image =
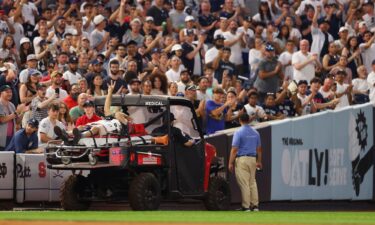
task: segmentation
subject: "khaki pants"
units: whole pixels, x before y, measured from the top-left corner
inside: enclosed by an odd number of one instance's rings
[[[258,206],[259,202],[258,198],[258,194],[257,185],[255,177],[256,171],[256,158],[254,157],[242,156],[244,157],[240,157],[236,158],[235,163],[235,171],[236,179],[240,188],[242,197],[242,207],[247,208],[254,206]]]

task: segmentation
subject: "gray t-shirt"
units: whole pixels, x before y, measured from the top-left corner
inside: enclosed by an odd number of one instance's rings
[[[269,77],[265,79],[261,79],[258,75],[254,84],[254,85],[260,93],[266,93],[270,92],[275,93],[278,91],[280,85],[280,81],[279,74],[276,74],[275,76]],[[270,60],[266,59],[263,59],[259,64],[258,69],[258,73],[259,75],[259,71],[271,72],[275,69],[278,63],[277,58],[274,58]]]
[[[92,48],[96,48],[103,40],[105,33],[104,29],[103,31],[100,31],[96,29],[91,33],[90,37],[90,41],[91,45]],[[106,48],[106,46],[107,45],[103,46],[103,48],[98,50],[98,52],[101,52],[105,50]]]
[[[40,122],[43,119],[47,117],[48,117],[48,109],[47,107],[43,108],[39,108],[38,105],[39,103],[44,102],[38,97],[37,97],[33,99],[31,103],[32,118],[34,118]]]

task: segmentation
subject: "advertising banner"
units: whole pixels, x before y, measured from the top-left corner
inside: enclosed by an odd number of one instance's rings
[[[287,121],[272,124],[272,157],[271,200],[330,200],[351,199],[355,200],[372,199],[373,195],[373,171],[372,167],[373,137],[373,110],[371,104],[357,107],[352,107],[342,110],[325,112]]]
[[[14,153],[12,152],[0,152],[0,199],[12,199],[13,197],[14,181],[14,175],[13,177],[14,171]]]

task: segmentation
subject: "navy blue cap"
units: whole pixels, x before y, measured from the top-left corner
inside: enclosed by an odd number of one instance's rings
[[[33,127],[34,128],[38,128],[39,124],[39,121],[34,118],[30,118],[27,123],[29,125]]]
[[[71,56],[69,59],[69,63],[76,64],[74,63],[78,63],[78,58],[75,56]]]
[[[273,45],[269,44],[267,44],[265,48],[266,51],[275,51],[275,47],[274,49]]]
[[[94,65],[102,64],[102,62],[97,59],[95,59],[91,61],[91,64]]]

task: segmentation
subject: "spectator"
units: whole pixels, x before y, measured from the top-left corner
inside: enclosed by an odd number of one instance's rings
[[[5,151],[13,151],[16,153],[41,153],[45,152],[43,150],[39,148],[38,141],[38,137],[37,133],[39,124],[38,120],[34,119],[29,119],[26,127],[17,131],[14,135],[9,144],[6,148]]]
[[[141,47],[143,44],[144,40],[144,36],[140,33],[141,29],[142,23],[138,18],[134,18],[130,23],[130,25],[131,29],[126,31],[123,37],[122,38],[122,43],[124,43],[126,45],[130,41],[132,40],[136,42],[137,43],[137,47]]]
[[[325,20],[320,20],[318,25],[318,16],[320,15],[321,11],[321,7],[318,6],[316,11],[315,12],[311,27],[312,40],[311,51],[314,54],[321,54],[318,56],[322,59],[324,55],[328,53],[329,43],[333,42],[333,38],[331,34],[328,33],[329,27],[330,29],[330,25],[329,21]]]
[[[0,88],[0,129],[1,133],[0,142],[0,151],[3,151],[10,142],[12,138],[16,131],[16,125],[17,119],[21,119],[23,114],[29,110],[25,104],[21,104],[16,107],[11,101],[12,97],[12,88],[7,85],[2,85]]]
[[[321,82],[320,78],[316,77],[310,81],[310,90],[307,92],[309,93],[308,96],[312,95],[314,108],[316,109],[316,112],[322,111],[328,109],[334,109],[337,104],[338,104],[340,100],[338,99],[327,100],[327,99],[323,97],[323,96],[319,91],[321,86]]]
[[[88,95],[85,93],[79,93],[77,101],[78,105],[74,107],[69,110],[69,114],[73,121],[75,122],[80,116],[84,115],[84,106],[83,108],[84,103],[88,100]]]
[[[141,81],[138,79],[132,79],[129,84],[129,95],[136,95],[141,94],[141,89],[140,84],[141,86]]]
[[[63,78],[65,82],[65,87],[67,87],[67,89],[70,89],[70,86],[78,83],[78,80],[82,78],[81,74],[77,72],[78,68],[78,58],[75,56],[71,56],[69,59],[69,70],[63,73]]]
[[[78,105],[77,101],[78,97],[81,92],[80,88],[78,84],[73,84],[70,89],[70,93],[69,94],[63,101],[67,106],[69,110],[74,107]]]
[[[89,86],[89,88],[87,92],[87,94],[91,95],[95,97],[96,96],[105,96],[106,94],[106,88],[103,87],[103,79],[101,75],[99,74],[94,74],[93,79]]]
[[[266,115],[268,121],[269,120],[280,120],[285,118],[286,117],[283,112],[280,111],[276,104],[276,97],[275,93],[268,93],[265,98],[264,104],[262,107]]]
[[[218,55],[220,48],[221,50],[224,46],[224,41],[225,39],[223,35],[219,34],[220,35],[216,35],[214,39],[214,46],[209,49],[206,53],[205,56],[205,63],[207,64],[213,62],[217,55]]]
[[[153,95],[151,94],[152,90],[152,84],[150,80],[144,80],[146,81],[142,82],[142,85],[141,90],[143,95]]]
[[[152,89],[151,94],[154,95],[167,95],[168,93],[168,84],[167,77],[163,74],[157,72],[153,74],[149,78],[152,84]]]
[[[105,78],[103,82],[104,83],[104,87],[108,86],[111,82],[115,82],[115,88],[114,90],[115,94],[126,93],[127,91],[127,85],[126,83],[121,76],[119,68],[120,66],[118,61],[116,60],[112,60],[109,64],[109,73],[108,77]]]
[[[300,102],[301,102],[301,106],[302,110],[301,115],[307,115],[316,112],[316,109],[314,104],[313,99],[316,94],[315,88],[314,91],[309,95],[307,95],[307,90],[308,84],[306,80],[300,80],[297,85],[298,89],[297,96]]]
[[[329,43],[328,53],[323,56],[322,63],[323,70],[325,74],[329,73],[331,70],[337,66],[338,66],[339,62],[340,55],[338,54],[338,50],[337,46],[334,42],[330,42],[332,43]]]
[[[73,129],[74,127],[74,123],[69,113],[69,110],[67,106],[64,102],[59,102],[60,109],[59,110],[58,120],[64,124],[64,125],[69,131]]]
[[[185,68],[182,66],[181,65],[181,59],[177,56],[172,56],[171,60],[171,65],[170,69],[166,72],[166,75],[168,79],[168,82],[178,82],[180,79],[180,75],[181,71]]]
[[[250,124],[253,125],[254,125],[264,120],[267,120],[267,117],[264,110],[261,106],[257,105],[258,97],[258,93],[255,91],[250,91],[248,95],[248,105],[247,103],[244,107],[244,112],[250,116]]]
[[[205,101],[213,99],[212,98],[212,96],[207,93],[207,89],[209,84],[208,78],[206,77],[200,77],[198,80],[198,85],[197,96],[196,96],[198,101],[199,99],[200,101],[205,100]]]
[[[54,127],[57,126],[61,128],[62,129],[66,129],[65,125],[61,122],[58,119],[60,106],[58,102],[54,102],[49,104],[48,109],[48,117],[44,118],[40,123],[38,131],[39,145],[39,147],[43,148],[47,146],[48,142],[55,140],[57,136],[54,131]]]
[[[193,83],[191,79],[191,75],[188,70],[184,69],[186,70],[181,71],[180,76],[180,80],[181,81],[177,82],[178,88],[178,92],[179,92],[183,93],[185,89],[186,86],[190,84],[194,84]]]
[[[232,111],[232,115],[230,119],[229,120],[225,122],[225,129],[233,128],[241,126],[240,125],[239,118],[243,113],[243,105],[239,103],[237,99],[237,95],[235,91],[231,90],[230,89],[227,93],[226,99],[232,103],[227,107]]]
[[[186,37],[184,42],[182,45],[183,50],[182,61],[186,69],[188,69],[191,74],[197,75],[201,76],[203,73],[203,64],[202,60],[204,59],[203,45],[205,40],[205,36],[204,35],[200,35],[198,39],[199,40],[197,45],[196,46],[193,42],[195,37],[194,31],[192,30],[187,30],[186,33]]]
[[[48,105],[53,102],[56,98],[58,94],[52,95],[48,98],[46,96],[46,86],[42,84],[38,84],[36,90],[37,88],[37,93],[36,97],[32,99],[30,107],[31,107],[31,118],[35,119],[39,122],[48,116]]]
[[[229,24],[228,31],[224,32],[223,35],[225,39],[224,44],[224,46],[229,47],[231,50],[231,55],[229,59],[231,63],[235,64],[237,71],[242,74],[243,70],[242,49],[241,45],[244,45],[243,38],[245,34],[244,31],[238,32],[238,26],[237,22],[233,20]],[[227,0],[230,1],[232,0]]]
[[[28,79],[29,74],[29,70],[36,70],[37,68],[37,59],[35,55],[32,54],[27,56],[27,68],[21,71],[19,75],[19,79],[20,83],[26,83]]]
[[[275,56],[275,50],[272,45],[268,44],[265,49],[265,57],[259,64],[258,71],[258,75],[256,80],[254,84],[258,91],[258,98],[259,102],[263,103],[267,93],[276,93],[279,88],[279,84],[284,80],[284,75],[282,71],[282,66]]]
[[[362,65],[363,66],[359,66],[357,70],[358,78],[356,78],[352,80],[353,88],[353,93],[354,97],[353,102],[356,104],[361,104],[369,102],[369,97],[370,85],[367,81],[367,73],[366,68]]]
[[[11,89],[12,93],[12,97],[11,102],[17,107],[19,103],[19,93],[17,85],[17,76],[14,71],[15,70],[10,69],[6,66],[2,66],[4,67],[0,67],[0,87],[4,85],[8,85]]]
[[[330,77],[328,77],[324,79],[324,83],[323,84],[319,90],[319,93],[322,94],[323,98],[327,100],[325,101],[329,101],[335,98],[334,92],[332,90],[332,86],[333,88],[334,80]]]
[[[292,56],[294,53],[294,47],[295,49],[294,41],[292,40],[288,40],[286,44],[286,47],[284,52],[279,56],[278,60],[281,64],[282,66],[282,71],[284,74],[284,80],[289,81],[293,80],[293,73],[292,60]]]
[[[339,103],[337,105],[335,109],[340,109],[346,106],[348,106],[352,104],[352,90],[353,86],[351,83],[349,84],[344,83],[345,78],[347,75],[346,71],[344,70],[338,70],[335,77],[336,81],[336,86],[335,97],[339,99]]]
[[[83,105],[84,110],[85,114],[77,119],[76,122],[75,126],[80,130],[84,130],[86,125],[89,123],[95,122],[101,120],[102,118],[95,114],[95,104],[93,101],[87,100]]]
[[[315,75],[315,69],[320,67],[320,64],[318,55],[314,53],[311,53],[307,50],[309,50],[309,42],[306,40],[301,40],[300,43],[300,51],[294,53],[292,57],[293,75],[294,80],[298,83],[301,80],[305,80],[309,82]]]
[[[53,95],[57,94],[58,99],[62,101],[63,100],[68,96],[68,94],[65,90],[61,88],[62,82],[62,73],[58,71],[54,71],[51,75],[51,86],[47,88],[46,95],[47,98],[51,97]]]
[[[31,54],[34,54],[34,50],[33,49],[29,38],[25,37],[22,37],[20,41],[19,54],[20,60],[20,64],[22,67],[26,64],[27,60],[27,56]]]
[[[350,38],[349,36],[347,43],[343,49],[342,54],[348,58],[348,67],[350,68],[354,78],[358,77],[357,70],[358,67],[364,64],[363,63],[363,62],[359,46],[358,42],[358,38],[355,36],[351,36]]]
[[[373,60],[374,58],[375,60],[375,45],[374,41],[375,39],[375,35],[372,34],[372,32],[368,31],[364,33],[364,35],[363,39],[364,43],[360,44],[359,47],[359,48],[361,52],[363,61],[363,66],[364,64],[367,70],[367,71],[371,71],[371,64]]]
[[[218,81],[221,84],[223,81],[223,76],[225,72],[225,75],[231,78],[233,84],[237,78],[237,74],[236,67],[230,60],[231,53],[231,49],[227,47],[225,47],[220,50],[219,49],[219,53],[213,62],[212,67],[214,71],[215,69],[215,76],[214,76]]]
[[[95,25],[95,29],[90,34],[90,41],[91,47],[95,49],[98,52],[103,52],[106,48],[107,42],[109,39],[109,32],[105,31],[104,28],[106,27],[106,23],[105,19],[103,15],[96,15],[93,20],[93,24]]]
[[[21,104],[22,103],[29,104],[37,94],[37,86],[39,83],[39,82],[41,75],[38,70],[29,70],[27,82],[23,84],[22,83],[19,91]]]
[[[241,128],[234,133],[228,166],[229,171],[232,172],[235,170],[236,174],[236,179],[240,187],[242,198],[241,209],[239,210],[246,211],[259,211],[259,207],[258,192],[255,176],[257,168],[262,169],[262,152],[260,136],[258,132],[249,125],[250,119],[249,115],[245,114],[242,114],[239,120],[241,124]]]
[[[206,102],[205,110],[206,120],[206,130],[207,134],[212,134],[225,128],[225,121],[227,121],[231,118],[232,114],[232,110],[230,108],[228,111],[228,106],[230,106],[234,100],[230,101],[230,100],[225,101],[224,105],[222,102],[222,99],[225,93],[223,89],[221,88],[215,88],[213,91],[213,99]]]
[[[178,84],[175,82],[170,82],[168,85],[168,95],[172,96],[176,96],[178,92]]]
[[[336,66],[331,69],[330,74],[335,76],[338,70],[344,70],[346,72],[347,76],[345,78],[344,82],[348,84],[350,84],[352,81],[352,74],[351,69],[347,67],[347,57],[342,55],[343,56],[340,56],[339,60]]]

